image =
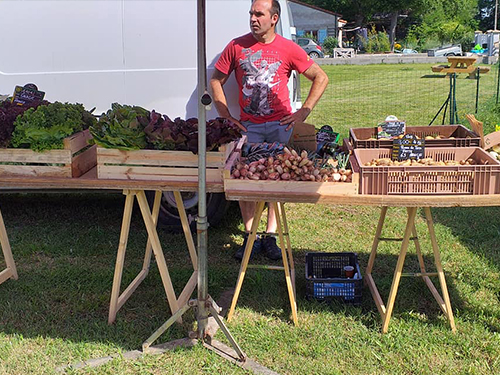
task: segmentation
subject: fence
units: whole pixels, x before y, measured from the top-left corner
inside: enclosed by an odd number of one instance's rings
[[[366,65],[321,65],[329,77],[330,82],[323,96],[307,121],[318,126],[328,124],[343,136],[347,136],[349,127],[371,127],[382,121],[389,115],[394,115],[411,126],[429,125],[447,99],[450,92],[450,79],[446,75],[432,72],[431,68],[433,64],[388,64]],[[476,117],[485,123],[485,132],[493,131],[495,119],[489,114],[498,101],[499,65],[489,65],[491,71],[480,75],[479,81],[462,74],[456,75],[455,94],[458,119],[455,123],[469,124],[465,119],[465,114],[476,113]],[[310,81],[301,77],[301,89],[302,101],[306,97],[310,87]],[[447,105],[444,124],[450,124],[450,105]],[[444,107],[433,124],[443,124]]]

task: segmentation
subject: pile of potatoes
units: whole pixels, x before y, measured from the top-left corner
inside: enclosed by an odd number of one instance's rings
[[[236,179],[259,180],[307,181],[318,182],[348,182],[352,180],[352,169],[338,168],[332,165],[322,166],[315,166],[315,162],[308,157],[307,151],[303,151],[299,154],[295,150],[285,147],[283,153],[254,161],[248,164],[244,162],[240,162],[236,164],[232,171],[232,178]]]
[[[430,140],[449,139],[455,139],[455,137],[447,137],[442,135],[438,135],[432,136],[433,135],[428,135],[423,138],[426,140]],[[378,138],[378,140],[387,140],[396,139],[400,139],[405,135],[401,135],[396,137],[390,138]],[[377,140],[377,138],[373,137],[369,137],[371,138],[366,139],[371,141],[373,140]],[[419,135],[415,137],[418,139],[420,139]]]
[[[477,164],[475,160],[471,158],[461,160],[457,161],[456,160],[438,161],[432,160],[434,159],[430,157],[418,160],[414,160],[394,161],[389,158],[385,158],[373,159],[369,162],[365,163],[364,166],[450,166],[471,165],[475,165]]]

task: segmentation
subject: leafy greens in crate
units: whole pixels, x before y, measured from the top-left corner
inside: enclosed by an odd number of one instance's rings
[[[29,103],[22,106],[12,103],[9,99],[4,101],[0,102],[0,147],[4,148],[9,146],[13,131],[14,131],[14,123],[17,117],[21,115],[26,111],[31,108],[36,108],[40,105],[46,105],[50,103],[46,101]]]
[[[114,103],[108,112],[102,115],[97,125],[90,129],[95,143],[102,147],[126,150],[151,149],[160,150],[173,150],[198,152],[198,121],[195,117],[185,120],[178,118],[172,120],[166,115],[162,115],[154,110],[150,112],[143,108],[124,105]],[[207,121],[207,152],[216,149],[221,145],[228,143],[241,137],[240,131],[236,125],[229,121],[221,118]]]
[[[14,130],[11,141],[11,146],[19,148],[30,148],[35,151],[41,151],[55,149],[64,149],[63,139],[88,128],[97,120],[80,104],[76,104],[55,102],[45,105],[41,105],[36,108],[30,108],[21,115],[17,117],[14,123]]]

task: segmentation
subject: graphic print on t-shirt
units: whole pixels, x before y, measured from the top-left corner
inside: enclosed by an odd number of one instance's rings
[[[274,78],[278,69],[282,61],[273,61],[276,59],[272,57],[262,58],[262,50],[254,52],[249,48],[243,50],[245,58],[239,60],[240,67],[247,73],[243,77],[243,85],[242,89],[244,105],[242,111],[255,116],[266,116],[272,114],[275,110],[270,106],[277,94],[273,92],[272,88],[280,83],[278,82],[273,83]]]

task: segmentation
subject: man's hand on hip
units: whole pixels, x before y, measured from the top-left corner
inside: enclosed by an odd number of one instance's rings
[[[307,118],[311,111],[310,109],[303,107],[296,112],[292,114],[288,115],[281,119],[280,124],[282,126],[287,126],[286,131],[289,131],[295,124],[296,123],[300,123],[304,122],[306,118]]]

